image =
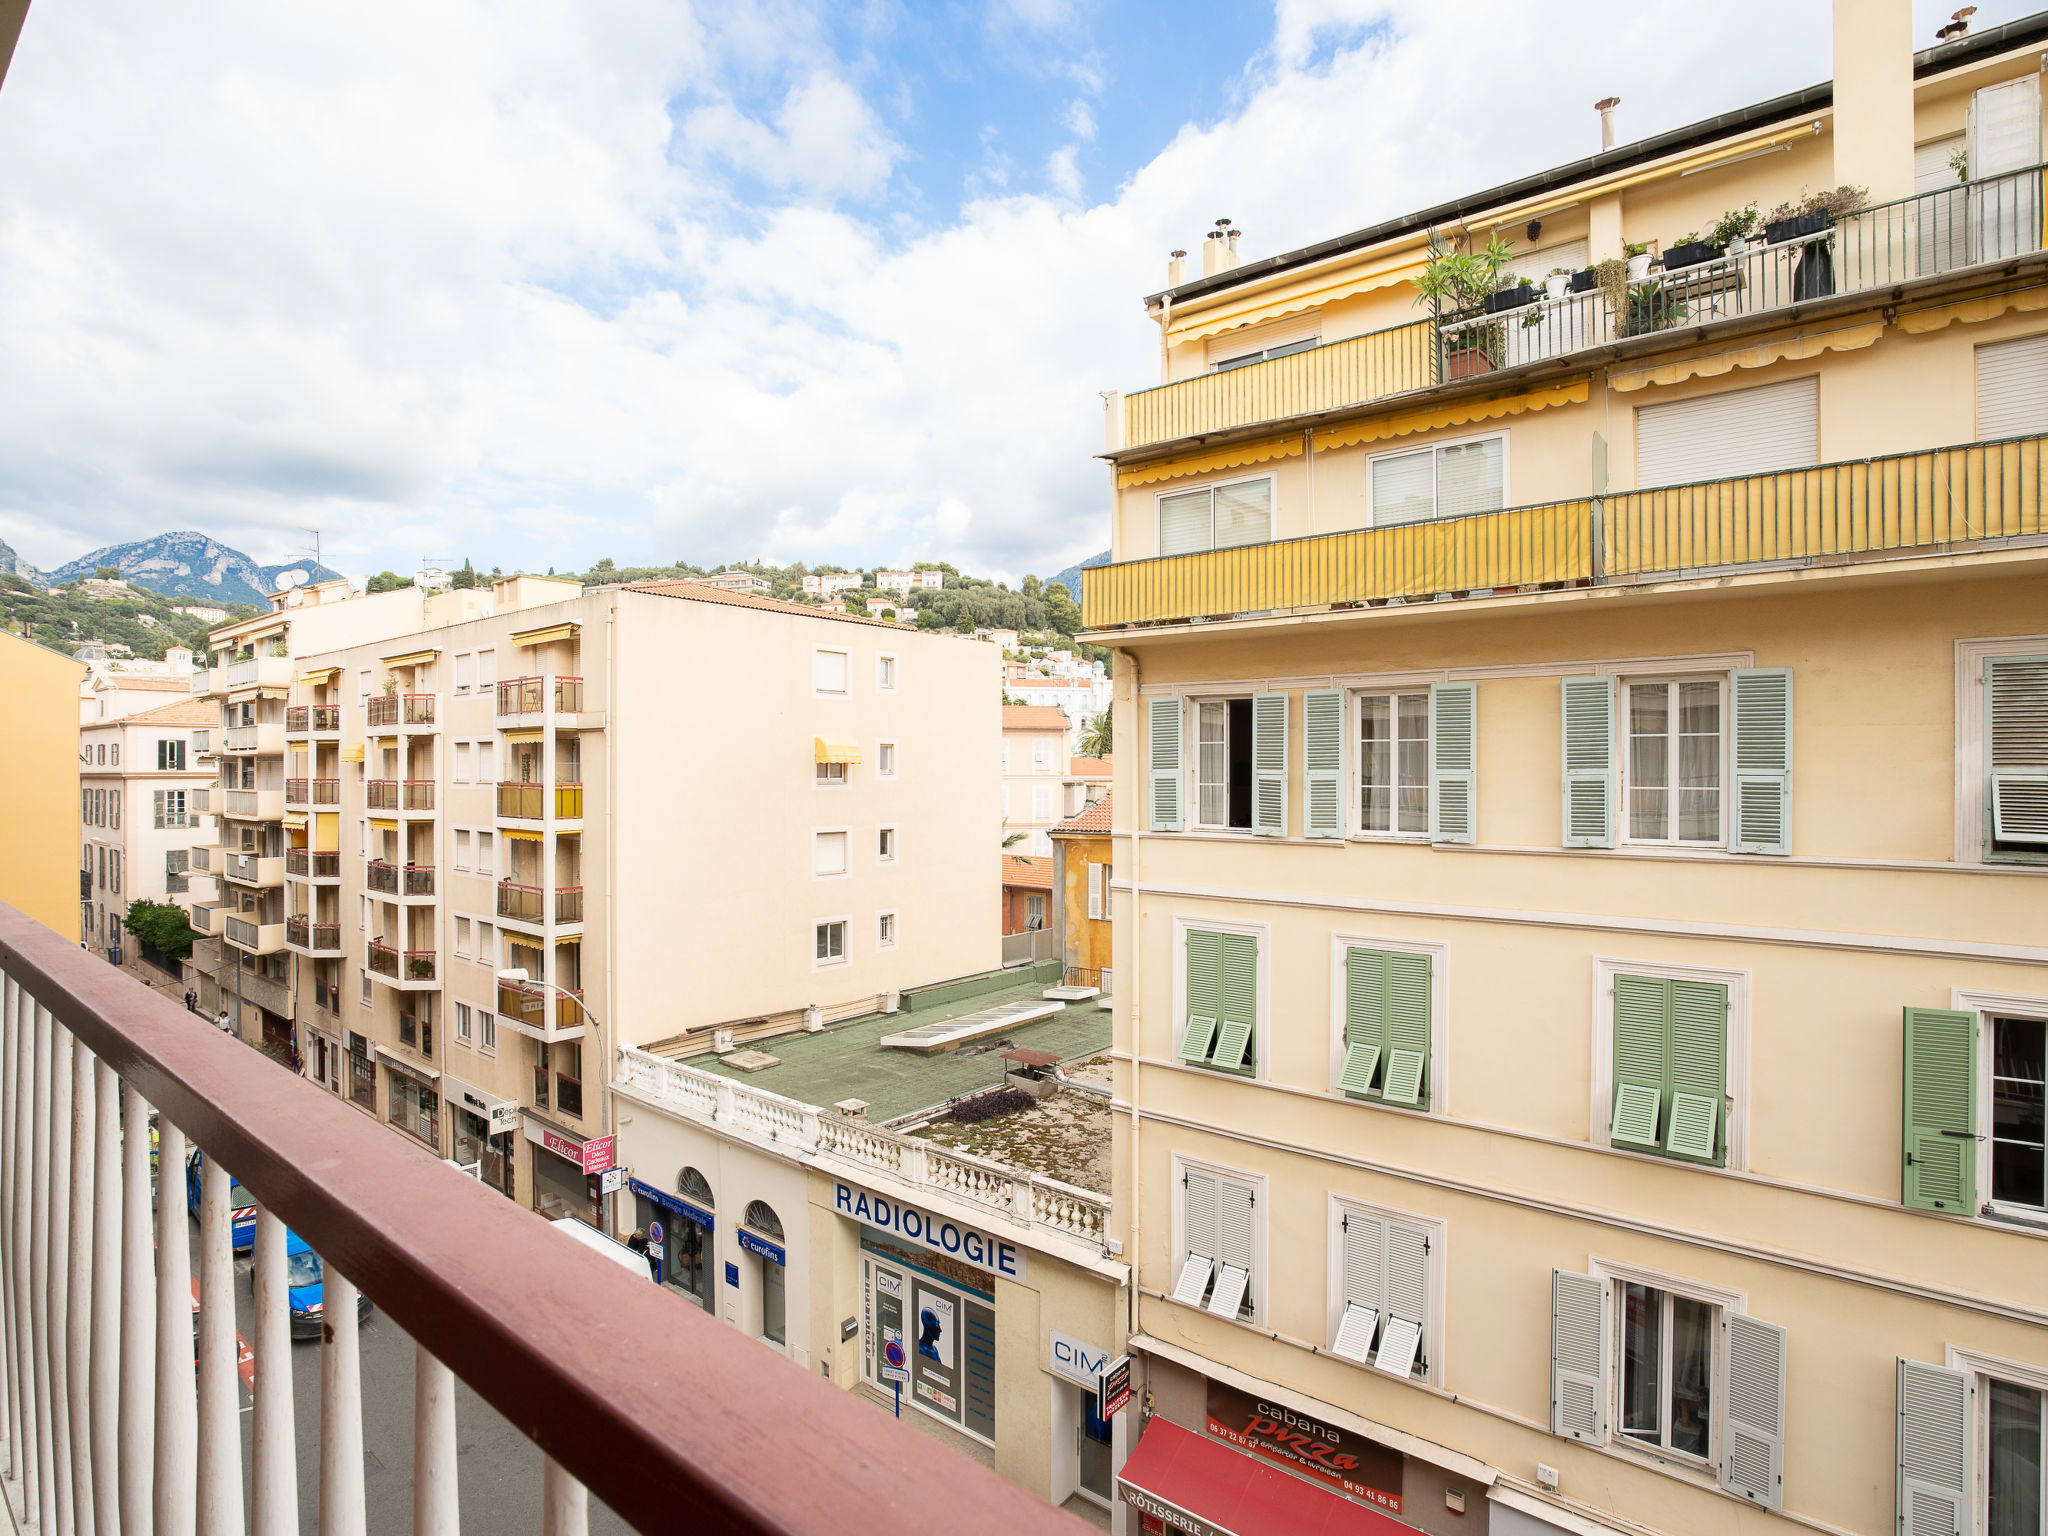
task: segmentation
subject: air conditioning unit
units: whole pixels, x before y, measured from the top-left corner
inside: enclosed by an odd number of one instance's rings
[[[712,1045],[715,1053],[724,1054],[732,1052],[735,1048],[734,1031],[728,1028],[714,1030]]]
[[[804,1028],[806,1032],[820,1032],[824,1027],[821,1008],[816,1005],[809,1005],[804,1011]]]

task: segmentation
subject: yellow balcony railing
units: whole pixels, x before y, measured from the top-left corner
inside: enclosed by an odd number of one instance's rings
[[[1088,628],[1420,598],[1460,597],[1507,588],[1586,583],[1782,563],[1808,564],[1885,552],[1964,550],[1991,541],[2048,535],[2048,437],[2034,436],[1635,491],[1391,528],[1342,532],[1218,551],[1126,562],[1089,570],[1083,589]]]

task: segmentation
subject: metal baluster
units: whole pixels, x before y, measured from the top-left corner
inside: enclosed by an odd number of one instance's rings
[[[298,1536],[299,1524],[294,1428],[294,1411],[288,1288],[286,1282],[286,1229],[281,1221],[265,1209],[257,1209],[253,1254],[254,1354],[252,1476],[253,1536]]]
[[[96,1088],[92,1276],[92,1328],[88,1387],[92,1406],[90,1436],[96,1528],[100,1536],[120,1536],[118,1444],[119,1440],[122,1243],[122,1186],[119,1083],[114,1071],[103,1060],[95,1063]]]
[[[22,1484],[24,1510],[39,1508],[39,1420],[34,1382],[32,1224],[32,1136],[34,1113],[34,1046],[33,1003],[26,989],[17,988],[11,1023],[10,1135],[9,1180],[12,1346],[21,1412],[15,1468]]]
[[[153,1499],[154,1536],[194,1536],[196,1513],[196,1405],[192,1339],[192,1295],[185,1173],[186,1137],[167,1115],[159,1115],[159,1191],[156,1214],[155,1457]]]
[[[323,1333],[320,1461],[319,1536],[366,1536],[357,1310],[354,1285],[337,1272],[331,1263],[323,1263]]]
[[[197,1530],[200,1536],[231,1536],[243,1527],[234,1299],[230,1175],[215,1157],[206,1154],[202,1163],[199,1244],[200,1312],[198,1350],[198,1479]]]
[[[423,1346],[416,1346],[415,1389],[415,1440],[413,1536],[460,1536],[455,1398],[453,1373]]]
[[[545,1457],[543,1473],[543,1536],[588,1536],[588,1492],[584,1485],[570,1475],[551,1457]]]
[[[123,1085],[120,1397],[120,1525],[123,1536],[153,1536],[153,1453],[155,1441],[155,1258],[152,1234],[151,1150],[148,1104],[134,1088]]]
[[[49,1338],[49,1252],[51,1108],[50,1104],[53,1019],[45,1009],[37,1005],[34,1059],[34,1103],[31,1148],[31,1323],[35,1384],[37,1509],[42,1531],[57,1531]]]
[[[6,1155],[0,1157],[0,1361],[4,1361],[6,1381],[7,1478],[18,1480],[24,1476],[23,1439],[27,1424],[22,1397],[22,1374],[15,1318],[19,1292],[12,1218],[17,1162],[13,1154],[19,1063],[17,1017],[21,988],[10,976],[0,988],[0,1147]]]
[[[53,1023],[51,1032],[50,1095],[48,1310],[47,1323],[57,1530],[69,1536],[74,1529],[68,1348],[69,1262],[71,1156],[72,1041],[68,1029]]]
[[[70,1192],[67,1314],[65,1331],[68,1439],[70,1445],[73,1528],[78,1536],[93,1536],[96,1530],[91,1443],[92,1405],[89,1375],[92,1321],[92,1249],[95,1213],[95,1143],[96,1103],[93,1085],[94,1059],[88,1047],[75,1040],[71,1042]]]

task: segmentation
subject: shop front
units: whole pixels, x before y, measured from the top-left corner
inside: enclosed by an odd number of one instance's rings
[[[524,1137],[530,1145],[533,1175],[533,1209],[547,1219],[573,1218],[604,1231],[599,1175],[613,1165],[615,1137],[584,1139],[546,1124],[528,1111],[523,1117]]]
[[[712,1279],[716,1226],[713,1195],[708,1181],[695,1166],[681,1169],[676,1193],[670,1193],[635,1178],[626,1182],[635,1199],[636,1228],[646,1235],[658,1282],[667,1286],[703,1310],[714,1311]]]
[[[453,1159],[466,1170],[474,1170],[479,1180],[510,1197],[514,1195],[514,1149],[521,1118],[518,1104],[449,1076],[442,1083],[452,1122]]]
[[[386,1068],[387,1102],[386,1118],[393,1127],[416,1138],[439,1154],[441,1149],[440,1134],[440,1097],[437,1072],[423,1068],[379,1046],[375,1049],[379,1061]]]

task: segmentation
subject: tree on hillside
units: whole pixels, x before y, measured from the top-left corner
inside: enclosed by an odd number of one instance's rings
[[[1073,601],[1062,584],[1054,583],[1044,589],[1043,600],[1047,625],[1064,637],[1071,638],[1083,623],[1081,610]]]
[[[100,565],[95,571],[95,578],[101,580],[120,580],[122,575],[119,567],[115,565]]]
[[[413,586],[412,579],[401,577],[388,569],[369,578],[366,584],[366,593],[383,593]]]
[[[944,618],[933,608],[928,606],[918,609],[917,628],[921,631],[931,631],[946,628]]]
[[[465,558],[462,568],[451,576],[451,588],[459,590],[473,589],[477,585],[478,577],[469,559]]]
[[[960,609],[953,626],[956,632],[967,635],[972,635],[977,627],[973,617],[969,610],[963,605]]]
[[[1026,574],[1022,581],[1020,591],[1026,597],[1040,597],[1042,592],[1042,584],[1039,577],[1034,574]]]

